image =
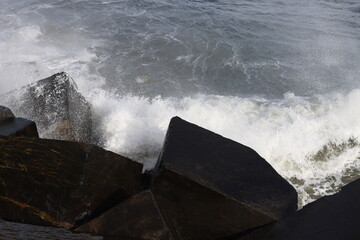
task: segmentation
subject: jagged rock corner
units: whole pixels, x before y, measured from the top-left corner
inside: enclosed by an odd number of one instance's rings
[[[11,91],[4,94],[0,95],[0,103],[8,107],[18,116],[25,118],[30,119],[36,123],[41,137],[46,138],[62,140],[68,140],[86,142],[90,142],[92,122],[90,105],[85,99],[77,90],[76,84],[73,80],[67,73],[61,72],[44,79],[35,82],[23,87]]]

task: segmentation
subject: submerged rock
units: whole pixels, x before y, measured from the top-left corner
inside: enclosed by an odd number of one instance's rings
[[[65,141],[18,137],[2,137],[0,141],[0,218],[16,221],[40,225],[72,228],[96,216],[140,191],[142,165],[124,157],[89,144]]]
[[[251,233],[242,237],[236,238],[239,240],[301,240],[305,239],[308,240],[360,240],[360,179],[359,179],[343,187],[339,193],[329,196],[323,197],[305,206],[303,209],[288,216],[276,223]]]
[[[161,153],[151,188],[162,212],[167,222],[173,226],[180,239],[216,239],[236,233],[255,228],[281,218],[297,209],[297,195],[295,189],[285,180],[262,158],[252,149],[176,117],[171,120],[167,133],[162,153]]]
[[[66,73],[62,72],[45,79],[40,80],[16,90],[11,91],[1,96],[1,102],[8,106],[19,116],[35,121],[39,129],[40,136],[46,138],[50,138],[63,140],[90,141],[91,133],[91,117],[90,106],[82,95],[77,91],[77,87],[74,81]]]
[[[149,190],[138,194],[123,202],[89,222],[79,227],[74,231],[81,232],[86,232],[104,236],[104,239],[125,239],[132,238],[130,239],[157,240],[169,240],[174,239],[166,223],[163,218],[151,191]]]
[[[8,118],[13,118],[15,117],[11,110],[8,108],[0,105],[0,123],[5,120],[10,119]]]

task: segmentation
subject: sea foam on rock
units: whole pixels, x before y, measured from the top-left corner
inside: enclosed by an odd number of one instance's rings
[[[73,140],[86,142],[90,142],[91,132],[91,115],[90,106],[82,95],[77,91],[77,87],[75,83],[68,74],[61,72],[23,87],[19,89],[13,90],[0,96],[2,102],[12,109],[16,115],[35,121],[39,129],[40,137],[64,140]]]
[[[285,180],[261,157],[252,149],[176,117],[170,122],[162,152],[160,156],[151,188],[154,193],[155,198],[167,222],[172,225],[180,239],[217,239],[237,232],[246,231],[274,221],[293,212],[297,209],[297,194],[294,188]]]
[[[15,221],[40,225],[70,228],[74,227],[101,213],[116,204],[139,192],[141,179],[142,165],[124,157],[89,144],[66,141],[19,137],[0,137],[0,218]]]

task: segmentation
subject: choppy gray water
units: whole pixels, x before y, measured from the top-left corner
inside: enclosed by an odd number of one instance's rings
[[[152,167],[160,149],[169,120],[172,116],[177,115],[254,148],[283,176],[295,185],[300,195],[300,206],[320,196],[332,193],[344,184],[359,177],[359,145],[360,127],[358,123],[360,94],[359,86],[360,66],[360,2],[353,0],[338,1],[334,0],[273,0],[240,1],[228,0],[197,1],[133,0],[47,0],[0,0],[0,93],[60,71],[67,71],[78,84],[82,92],[94,107],[95,132],[100,136],[100,144],[113,151],[118,152],[145,163],[147,169]]]

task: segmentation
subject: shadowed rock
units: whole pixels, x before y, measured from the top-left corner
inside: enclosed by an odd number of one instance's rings
[[[150,240],[154,239],[159,240],[169,240],[173,239],[170,231],[161,214],[151,191],[146,191],[134,196],[104,213],[98,217],[76,229],[77,232],[87,232],[99,235],[103,235],[105,240],[108,239],[137,239]]]
[[[83,96],[77,91],[77,87],[75,83],[67,74],[62,72],[45,79],[40,80],[16,90],[11,91],[1,96],[1,102],[4,103],[12,109],[16,115],[35,121],[39,129],[40,136],[46,138],[50,138],[63,140],[90,141],[91,133],[91,116],[90,107]]]
[[[40,225],[71,228],[100,214],[118,203],[139,192],[141,177],[142,165],[121,156],[89,144],[64,141],[16,137],[5,138],[0,138],[0,218]]]
[[[26,119],[20,118],[15,118],[11,117],[6,119],[1,122],[0,123],[0,136],[19,136],[34,137],[38,137],[38,134],[36,124],[32,121]]]
[[[237,238],[235,239],[242,240],[305,240],[360,240],[360,179],[347,185],[338,193],[331,196],[322,197],[314,202],[307,205],[299,211],[288,216],[276,223],[264,228],[260,229],[242,237]]]
[[[180,239],[216,239],[263,225],[295,211],[297,207],[297,195],[295,189],[285,180],[262,158],[252,149],[176,117],[171,120],[167,133],[162,152],[159,159],[156,175],[153,180],[152,189],[161,210],[167,222],[173,226]]]
[[[64,229],[59,228],[36,226],[28,224],[24,224],[11,222],[0,220],[0,239],[13,240],[73,240],[102,240],[103,238],[99,236],[91,236],[88,234],[76,234]]]
[[[9,118],[13,118],[15,117],[11,110],[8,108],[0,105],[0,124],[3,121],[8,119]]]

